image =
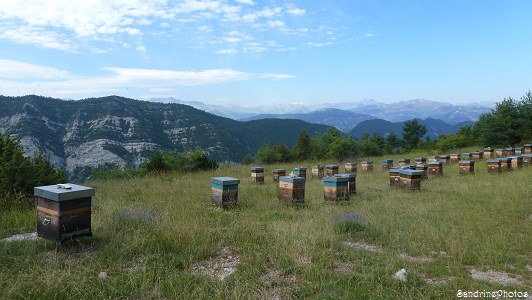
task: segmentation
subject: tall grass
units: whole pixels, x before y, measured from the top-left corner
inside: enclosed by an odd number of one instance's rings
[[[407,191],[389,187],[388,172],[380,168],[380,157],[374,157],[374,172],[357,172],[357,192],[349,201],[333,202],[323,200],[323,181],[310,178],[310,165],[337,163],[343,172],[343,162],[299,162],[308,168],[304,204],[286,205],[278,200],[277,184],[272,182],[271,170],[277,168],[293,169],[297,164],[265,166],[265,185],[251,184],[250,166],[226,166],[214,171],[187,174],[177,173],[135,179],[87,182],[97,192],[93,198],[92,225],[93,236],[56,245],[48,240],[0,242],[0,298],[19,299],[270,299],[394,299],[411,298],[454,299],[458,291],[531,290],[532,272],[528,270],[532,264],[532,198],[530,185],[531,167],[496,175],[487,174],[485,161],[476,162],[475,175],[460,175],[457,164],[444,166],[444,176],[422,181],[421,191]],[[240,178],[238,206],[230,210],[216,209],[210,202],[210,177],[227,176]],[[217,259],[223,246],[232,249],[231,255],[240,259],[235,273],[222,280],[194,273],[195,264]],[[36,230],[34,210],[10,210],[0,212],[0,238]],[[473,268],[479,270],[504,272],[517,279],[517,283],[504,284],[472,279],[469,272]],[[392,275],[403,267],[407,270],[407,282],[396,281]],[[108,278],[98,278],[99,272],[107,272]],[[432,154],[413,153],[410,158]],[[402,156],[388,156],[397,163]],[[343,215],[346,223],[338,224]]]

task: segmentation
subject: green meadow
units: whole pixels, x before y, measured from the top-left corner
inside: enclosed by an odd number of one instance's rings
[[[390,187],[388,170],[382,170],[380,160],[390,158],[397,164],[400,158],[437,155],[419,152],[403,156],[371,157],[358,160],[357,191],[348,201],[324,201],[322,180],[311,178],[311,165],[337,163],[342,174],[345,162],[317,161],[294,164],[265,165],[265,184],[251,184],[250,166],[224,166],[214,171],[191,173],[172,173],[122,180],[92,181],[83,184],[95,188],[92,206],[92,237],[79,238],[59,245],[44,239],[0,242],[0,298],[5,299],[457,299],[461,292],[505,293],[517,296],[532,292],[532,166],[499,174],[488,174],[486,160],[476,161],[475,175],[460,175],[458,164],[444,165],[444,176],[423,180],[419,192]],[[272,169],[285,168],[288,172],[298,165],[308,167],[304,204],[290,205],[278,202],[278,183],[273,182]],[[0,239],[36,231],[36,208],[11,208],[0,212]],[[227,176],[240,178],[238,206],[225,210],[214,207],[210,199],[211,177]],[[373,160],[374,172],[362,172],[360,164],[364,160]],[[406,282],[393,275],[401,269],[406,270]]]

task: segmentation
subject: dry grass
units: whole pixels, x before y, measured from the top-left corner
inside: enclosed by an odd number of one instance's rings
[[[59,246],[45,240],[0,242],[0,289],[4,298],[39,299],[318,299],[456,298],[456,290],[530,290],[532,279],[530,246],[532,242],[532,196],[529,184],[532,171],[530,167],[498,175],[488,175],[484,161],[477,162],[475,175],[459,175],[458,164],[444,166],[444,177],[423,180],[420,191],[406,191],[389,187],[388,172],[380,169],[380,158],[368,158],[376,163],[373,173],[358,172],[356,193],[350,200],[336,203],[323,201],[323,182],[307,178],[305,204],[286,205],[278,201],[277,184],[272,182],[271,170],[277,168],[291,169],[298,164],[265,166],[266,182],[262,185],[251,184],[250,167],[225,167],[215,171],[190,174],[171,174],[137,179],[85,183],[95,188],[92,219],[93,237],[78,239]],[[210,203],[210,177],[227,176],[240,178],[238,207],[229,210],[217,209]],[[35,231],[35,213],[31,211],[0,212],[0,239],[16,234]],[[365,217],[362,227],[346,227],[339,230],[334,219],[347,212],[355,212]],[[396,281],[392,276],[403,267],[407,270],[407,282]],[[305,162],[310,176],[310,165],[337,163],[343,172],[343,162]],[[503,274],[513,280],[493,281],[491,274]],[[413,153],[409,158],[439,154]],[[98,278],[99,272],[107,272],[108,278]],[[479,271],[486,275],[487,280],[477,277]],[[396,163],[401,156],[392,156]]]

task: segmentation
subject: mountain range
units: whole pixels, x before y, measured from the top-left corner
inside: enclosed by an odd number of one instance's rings
[[[304,113],[256,115],[240,121],[216,115],[184,104],[143,101],[114,96],[76,100],[65,100],[32,95],[20,97],[0,96],[0,134],[10,133],[20,140],[26,155],[31,155],[36,151],[43,151],[55,166],[64,168],[71,177],[77,174],[89,174],[90,169],[102,164],[137,165],[148,159],[155,150],[183,150],[201,148],[217,161],[238,162],[248,153],[255,154],[264,144],[293,146],[303,128],[312,136],[323,133],[333,126],[356,138],[367,132],[371,134],[378,133],[384,136],[392,130],[400,137],[402,133],[402,121],[392,121],[376,118],[375,115],[391,114],[393,108],[386,104],[370,101],[358,105],[373,114],[358,113],[351,111],[356,104],[344,105],[346,109],[324,108]],[[421,119],[432,108],[432,114],[438,112],[442,115],[452,116],[444,104],[421,100],[405,102],[395,107],[394,115],[399,116],[415,115],[428,130],[428,135],[433,139],[442,134],[455,132],[462,126],[472,124],[471,120],[450,124],[438,119],[429,118]],[[309,108],[288,105],[282,109],[304,110]],[[473,119],[472,110],[467,110]],[[461,114],[465,115],[465,108]]]
[[[372,119],[381,119],[392,122],[400,122],[416,118],[423,119],[439,119],[452,125],[467,121],[476,121],[482,113],[491,112],[491,106],[472,103],[471,104],[457,105],[423,99],[415,99],[387,104],[373,100],[353,102],[324,103],[307,105],[300,103],[287,103],[245,107],[236,105],[212,105],[197,101],[185,101],[173,98],[154,98],[149,101],[168,103],[177,103],[189,105],[198,109],[237,120],[249,120],[263,118],[279,118],[283,119],[294,118],[334,126],[346,133],[361,121]],[[348,118],[355,123],[349,125],[344,119],[326,116],[323,120],[319,120],[328,112],[334,112],[338,114],[338,109],[356,114],[349,115],[342,111],[343,118]]]
[[[237,162],[248,153],[255,154],[264,143],[283,144],[292,147],[303,128],[311,135],[325,132],[331,127],[318,124],[313,124],[298,120],[267,119],[242,122],[211,114],[186,105],[157,103],[114,96],[73,101],[69,101],[32,95],[33,96],[11,97],[0,96],[0,132],[4,134],[8,132],[20,140],[26,154],[30,155],[39,150],[43,151],[54,165],[65,169],[69,175],[87,173],[87,169],[103,164],[137,165],[149,158],[155,150],[176,150],[181,151],[198,147],[208,152],[209,156],[219,161]]]

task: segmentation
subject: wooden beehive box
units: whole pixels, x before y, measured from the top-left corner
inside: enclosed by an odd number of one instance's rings
[[[371,171],[369,172],[373,171],[373,162],[371,161],[362,161],[361,164],[362,171]]]
[[[507,149],[503,149],[503,156],[506,157],[515,155],[514,148],[505,148]]]
[[[418,157],[420,158],[415,158],[414,160],[415,164],[425,164],[427,163],[427,159],[424,157]]]
[[[345,174],[356,174],[357,172],[357,163],[347,162],[344,165]]]
[[[522,156],[522,160],[523,166],[527,167],[531,165],[532,155],[532,154],[523,154]]]
[[[446,165],[450,164],[450,155],[440,155],[439,157],[439,161]]]
[[[428,162],[439,162],[439,156],[428,156]]]
[[[326,167],[327,171],[327,176],[335,176],[333,175],[338,174],[338,168],[339,166],[335,164],[327,164]]]
[[[355,194],[356,192],[356,178],[357,174],[356,173],[353,173],[349,174],[336,174],[333,176],[343,177],[348,179],[348,188],[349,194]]]
[[[400,179],[400,188],[410,190],[418,190],[420,189],[422,173],[418,171],[409,169],[402,169],[399,171]]]
[[[475,161],[473,160],[462,160],[460,161],[459,162],[459,169],[460,169],[459,173],[464,175],[467,174],[474,174],[474,167]]]
[[[255,184],[263,184],[264,182],[264,167],[252,167],[251,170],[252,183]]]
[[[484,153],[484,158],[486,159],[490,159],[494,157],[494,150],[492,148],[488,147],[483,149]]]
[[[324,174],[324,166],[318,165],[316,165],[311,167],[312,173],[312,177],[316,177],[320,179],[323,178]]]
[[[487,162],[488,173],[497,174],[501,172],[501,163],[499,159],[488,159]]]
[[[338,200],[349,200],[349,195],[348,178],[341,176],[329,176],[323,178],[324,186],[324,199],[327,200],[337,201]]]
[[[515,147],[514,150],[514,155],[519,156],[523,154],[524,154],[524,147]]]
[[[392,168],[389,170],[389,174],[390,186],[395,187],[400,187],[400,168]]]
[[[510,171],[512,169],[511,166],[511,159],[507,157],[502,157],[504,158],[499,158],[500,164],[500,166],[501,172],[508,171]]]
[[[477,151],[472,153],[472,156],[474,160],[482,160],[484,157],[484,152],[480,151]]]
[[[300,167],[300,166],[295,168],[294,167],[293,172],[296,176],[297,177],[301,177],[306,178],[306,170],[308,170],[304,167]]]
[[[411,164],[410,163],[410,158],[401,158],[403,159],[399,159],[399,166],[403,166]]]
[[[382,169],[389,169],[393,167],[393,159],[386,159],[381,161]]]
[[[236,205],[238,200],[238,185],[240,184],[240,180],[235,178],[229,177],[215,177],[211,179],[211,199],[213,203],[219,206],[224,208]]]
[[[286,174],[286,169],[275,169],[271,172],[273,172],[273,182],[278,182],[280,176],[285,176]]]
[[[532,144],[525,144],[523,148],[524,148],[524,154],[532,154]]]
[[[460,159],[461,155],[460,153],[452,153],[454,154],[450,154],[450,159],[451,163],[458,163]]]
[[[500,148],[499,148],[497,149],[496,150],[496,156],[499,157],[503,157],[504,153],[505,155],[504,149]]]
[[[92,236],[91,225],[91,202],[94,195],[94,189],[89,187],[68,183],[66,184],[53,185],[34,187],[34,194],[37,199],[37,232],[38,236],[48,239],[59,244],[66,240],[84,236]]]
[[[279,200],[284,202],[288,204],[289,203],[304,203],[305,193],[305,186],[306,178],[302,177],[281,176],[279,179]]]
[[[443,174],[443,166],[441,162],[437,161],[432,161],[434,162],[430,162],[427,164],[428,170],[428,174],[436,176],[442,176]]]
[[[416,171],[421,172],[421,179],[427,179],[428,177],[428,165],[426,164],[417,164],[415,165],[414,166]]]
[[[523,163],[523,159],[522,156],[508,156],[510,157],[507,157],[511,159],[510,168],[513,170],[517,169],[522,167]]]

